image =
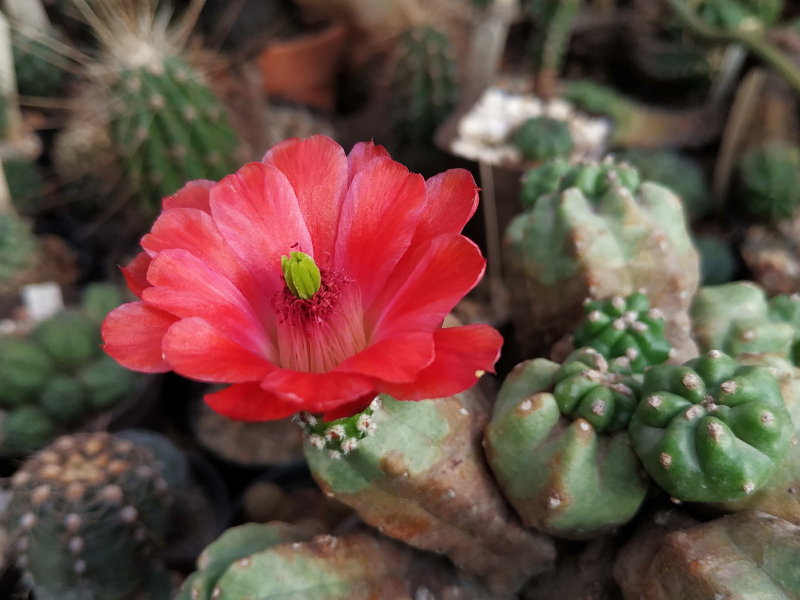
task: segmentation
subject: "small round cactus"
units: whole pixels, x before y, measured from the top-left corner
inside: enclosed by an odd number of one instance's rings
[[[11,408],[22,405],[34,398],[42,391],[56,370],[53,360],[36,344],[30,340],[0,337],[0,408]]]
[[[48,600],[68,598],[101,598],[109,600],[123,600],[148,591],[151,598],[168,598],[168,585],[160,558],[169,520],[170,492],[150,451],[105,433],[94,433],[60,437],[50,446],[34,455],[12,479],[12,494],[8,510],[8,522],[15,540],[13,547],[16,563],[39,599]]]
[[[522,179],[521,186],[521,201],[523,206],[527,208],[532,206],[540,197],[558,190],[560,181],[563,176],[570,171],[570,164],[565,158],[557,158],[526,172]]]
[[[303,412],[298,415],[298,420],[309,444],[319,450],[327,449],[332,457],[345,456],[349,454],[357,448],[361,440],[374,433],[377,428],[377,422],[373,414],[380,409],[382,403],[380,397],[376,397],[365,410],[352,416],[324,422],[310,413]]]
[[[29,452],[45,445],[56,434],[56,422],[40,407],[32,405],[25,405],[12,410],[7,414],[2,426],[2,446],[17,452]]]
[[[98,353],[100,342],[100,335],[98,325],[80,311],[63,311],[39,324],[32,334],[32,338],[48,353],[59,368],[69,371],[79,367],[87,362]]]
[[[630,422],[629,431],[635,448],[651,477],[672,496],[680,500],[706,502],[723,502],[747,496],[763,486],[786,453],[793,433],[793,427],[783,399],[777,378],[765,367],[739,365],[734,359],[717,350],[712,351],[681,366],[660,365],[645,372],[641,400]]]
[[[777,221],[792,217],[800,205],[800,146],[786,144],[770,144],[754,149],[743,155],[739,167],[739,175],[740,185],[738,191],[739,203],[747,215],[766,221]]]
[[[670,356],[671,346],[665,337],[665,326],[663,317],[659,309],[651,309],[646,295],[639,291],[627,297],[617,296],[607,300],[587,301],[584,306],[584,316],[573,337],[575,347],[590,346],[611,362],[611,370],[626,371],[641,373],[647,367],[665,362]]]
[[[595,350],[588,348],[576,351],[561,365],[542,359],[527,361],[517,366],[501,387],[491,421],[485,432],[484,445],[489,463],[502,490],[525,524],[560,537],[581,539],[594,536],[630,520],[644,500],[647,484],[625,430],[638,401],[640,382],[634,377],[609,372],[606,360]]]
[[[88,412],[89,408],[86,398],[86,390],[77,378],[65,375],[58,375],[49,380],[39,396],[38,402],[42,409],[52,418],[58,422],[64,424],[74,423]]]
[[[524,159],[534,161],[545,161],[569,155],[573,147],[572,137],[568,125],[565,121],[544,116],[527,119],[511,135],[511,142],[520,152]]]

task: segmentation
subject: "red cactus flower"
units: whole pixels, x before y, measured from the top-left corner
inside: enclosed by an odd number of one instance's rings
[[[250,163],[218,182],[194,181],[163,201],[163,211],[141,243],[144,250],[123,270],[130,288],[141,300],[121,306],[108,315],[102,327],[106,352],[127,368],[147,372],[173,371],[193,379],[232,385],[205,398],[211,407],[232,419],[273,420],[304,410],[332,418],[352,414],[364,408],[378,392],[409,400],[442,397],[467,389],[481,373],[492,369],[503,341],[497,331],[483,324],[442,329],[443,318],[481,278],[485,264],[478,247],[459,233],[477,207],[477,188],[469,172],[455,169],[425,180],[391,159],[385,149],[368,142],[356,145],[348,156],[332,139],[317,136],[303,140],[288,140],[271,149],[260,163]]]

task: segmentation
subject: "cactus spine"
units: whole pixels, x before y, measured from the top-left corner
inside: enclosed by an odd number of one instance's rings
[[[12,479],[12,495],[8,512],[15,539],[14,548],[17,563],[39,599],[90,600],[94,599],[123,600],[139,592],[155,599],[168,597],[168,586],[160,555],[167,529],[170,492],[149,451],[104,433],[60,437],[52,446],[34,455]]]

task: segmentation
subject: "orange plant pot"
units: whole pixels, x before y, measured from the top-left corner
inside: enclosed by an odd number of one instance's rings
[[[263,75],[264,89],[268,94],[325,110],[332,110],[335,102],[335,80],[347,35],[347,27],[334,23],[320,31],[287,40],[270,43],[258,57],[258,64]]]

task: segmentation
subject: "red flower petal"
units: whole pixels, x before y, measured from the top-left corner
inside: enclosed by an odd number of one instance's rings
[[[377,395],[373,392],[370,393],[354,401],[336,407],[323,413],[322,418],[323,421],[328,421],[354,415],[366,409]]]
[[[163,341],[163,351],[175,372],[188,377],[204,381],[232,383],[249,382],[260,380],[275,367],[262,356],[254,354],[226,336],[202,318],[188,318],[174,323],[165,334]]]
[[[267,375],[261,383],[261,387],[265,390],[288,400],[300,403],[301,409],[313,412],[326,412],[344,404],[349,403],[371,393],[375,395],[375,389],[371,379],[363,376],[346,373],[331,372],[327,373],[314,373],[279,369]]]
[[[350,153],[347,158],[348,162],[348,186],[351,184],[354,177],[357,173],[364,169],[369,162],[376,158],[391,158],[388,152],[383,146],[377,145],[371,142],[360,142],[354,145]]]
[[[209,201],[209,190],[217,183],[209,180],[196,180],[187,183],[186,185],[171,196],[165,197],[162,201],[162,209],[167,210],[177,208],[195,208],[206,212],[210,212]]]
[[[466,326],[440,329],[434,332],[435,345],[435,359],[429,366],[422,370],[415,381],[408,383],[394,384],[388,383],[381,386],[381,392],[387,393],[400,400],[416,400],[446,397],[465,390],[477,382],[479,371],[491,372],[498,357],[503,340],[499,332],[487,325],[475,324]]]
[[[181,208],[164,211],[154,223],[151,233],[142,238],[141,244],[153,257],[163,250],[178,249],[185,250],[204,263],[211,269],[222,275],[240,290],[263,320],[271,322],[272,314],[269,291],[262,289],[221,235],[210,214],[196,209]]]
[[[143,298],[148,304],[182,318],[200,317],[215,325],[217,329],[230,339],[255,353],[272,360],[274,349],[262,324],[241,292],[226,278],[210,268],[203,261],[183,250],[176,249],[162,251],[153,261],[148,272],[148,280],[154,285],[143,292]]]
[[[318,135],[302,140],[296,138],[284,141],[271,149],[264,157],[263,162],[280,170],[286,176],[294,191],[314,246],[314,258],[320,268],[328,268],[333,258],[336,235],[342,204],[347,187],[348,173],[347,159],[341,146],[328,137]]]
[[[145,252],[141,252],[125,267],[120,267],[129,289],[138,297],[141,298],[143,290],[151,286],[146,277],[152,258]]]
[[[108,355],[127,368],[145,372],[164,372],[171,369],[170,364],[163,358],[162,339],[167,330],[176,320],[174,316],[146,305],[140,301],[121,305],[109,313],[103,322],[101,331],[104,342],[103,348]]]
[[[412,333],[397,336],[372,344],[362,351],[341,363],[334,372],[352,373],[359,374],[390,382],[407,382],[416,378],[420,370],[430,364],[434,358],[434,341],[431,333]]]
[[[374,304],[369,310],[369,320],[374,322],[371,340],[379,340],[409,330],[430,330],[440,326],[445,316],[469,290],[477,284],[484,272],[485,262],[478,248],[473,242],[458,234],[444,234],[433,239],[408,256],[392,275]]]
[[[476,211],[478,204],[478,188],[470,172],[464,169],[452,169],[426,180],[427,202],[419,223],[414,242],[421,242],[444,233],[460,233],[466,224]]]
[[[276,396],[263,390],[257,383],[243,383],[233,385],[222,390],[205,396],[206,403],[215,411],[231,419],[247,421],[264,421],[285,418],[303,409],[302,405]]]
[[[252,273],[258,277],[264,289],[277,291],[283,287],[280,264],[281,256],[286,255],[292,250],[303,251],[313,256],[313,245],[294,192],[287,178],[275,168],[261,163],[251,163],[241,168],[236,174],[226,177],[211,190],[211,212],[218,227],[224,238]]]
[[[363,305],[369,306],[373,298],[384,285],[388,277],[408,247],[416,229],[426,198],[423,178],[417,174],[412,174],[403,166],[386,158],[378,158],[369,162],[365,168],[356,175],[345,199],[336,246],[335,268],[356,280],[361,288]]]

